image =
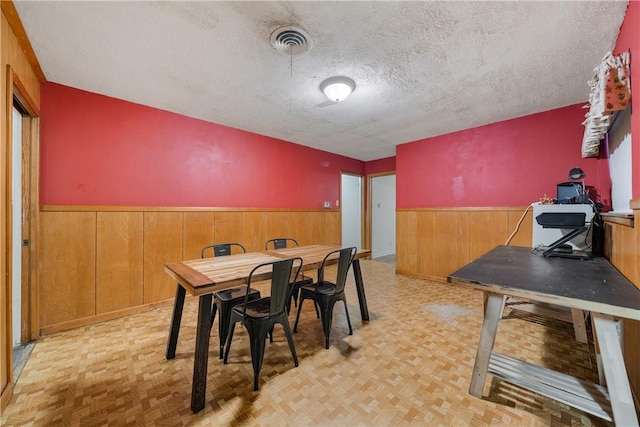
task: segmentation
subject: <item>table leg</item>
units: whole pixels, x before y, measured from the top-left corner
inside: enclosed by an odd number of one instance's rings
[[[355,259],[352,263],[357,293],[359,301],[361,316],[362,321],[369,321],[369,316],[364,287],[359,259]]]
[[[165,357],[167,360],[175,358],[177,343],[183,310],[186,291],[180,284],[178,284],[174,301],[174,305],[168,340]]]
[[[211,327],[212,294],[207,294],[199,297],[199,303],[194,364],[191,405],[192,412],[196,413],[203,409],[205,405],[205,401],[209,344],[210,331]]]
[[[490,359],[494,344],[499,320],[501,319],[503,303],[503,295],[491,293],[486,293],[486,306],[481,334],[469,389],[469,393],[476,397],[481,398],[483,391]]]
[[[587,331],[585,321],[585,311],[583,310],[572,308],[571,311],[575,337],[578,342],[583,343],[588,343]]]
[[[613,413],[614,423],[621,426],[632,425],[638,425],[638,421],[628,379],[619,339],[614,319],[610,316],[600,314],[592,312],[593,323],[599,346],[602,360],[602,366],[604,373],[611,402],[611,406]]]

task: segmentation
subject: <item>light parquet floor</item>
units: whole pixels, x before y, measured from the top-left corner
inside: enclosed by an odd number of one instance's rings
[[[459,426],[474,425],[552,426],[607,425],[604,421],[488,376],[483,399],[474,398],[467,393],[482,321],[482,293],[446,284],[394,275],[395,265],[373,261],[361,262],[371,320],[362,324],[351,273],[347,295],[355,335],[349,336],[342,306],[336,304],[330,350],[324,350],[321,324],[307,301],[294,340],[301,365],[295,369],[282,331],[277,327],[273,344],[267,344],[259,392],[253,392],[251,364],[246,332],[241,326],[237,327],[227,366],[217,358],[217,319],[212,332],[205,409],[196,415],[190,411],[190,400],[197,300],[187,298],[175,360],[164,360],[171,306],[157,308],[147,312],[44,337],[36,345],[20,377],[11,400],[0,418],[2,426],[49,425],[73,426],[106,425],[178,426],[182,425],[251,426],[389,426],[412,425]],[[592,346],[575,342],[571,324],[512,311],[500,324],[495,349],[594,382],[597,377]]]

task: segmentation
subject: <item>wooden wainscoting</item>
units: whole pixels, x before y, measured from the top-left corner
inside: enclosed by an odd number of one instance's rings
[[[447,275],[498,245],[503,245],[514,231],[518,222],[523,218],[517,232],[509,243],[513,246],[531,247],[532,237],[532,211],[528,210],[524,217],[526,207],[501,207],[497,208],[449,208],[398,209],[396,214],[397,222],[397,273],[440,281],[446,280]]]
[[[47,334],[145,310],[156,305],[169,303],[175,294],[175,284],[164,271],[165,263],[178,260],[199,258],[203,247],[212,243],[239,242],[249,251],[263,251],[266,239],[277,237],[295,237],[300,244],[341,244],[340,210],[305,210],[184,208],[43,206],[40,215],[39,267],[38,272],[39,296],[39,334]]]

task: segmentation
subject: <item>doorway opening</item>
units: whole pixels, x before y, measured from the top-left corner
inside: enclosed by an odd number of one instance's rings
[[[394,172],[388,174],[374,175],[370,176],[370,207],[369,211],[371,216],[371,241],[372,259],[379,261],[396,264],[396,176]]]
[[[357,247],[358,250],[362,249],[363,223],[363,177],[358,175],[342,173],[341,178],[341,212],[342,234],[342,247]]]

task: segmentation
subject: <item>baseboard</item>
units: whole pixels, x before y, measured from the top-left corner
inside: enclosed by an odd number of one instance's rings
[[[380,253],[382,254],[378,254],[374,257],[372,254],[372,259],[373,259],[377,258],[391,255],[395,255],[397,253],[394,251],[387,251],[389,252]]]
[[[173,304],[174,298],[170,299],[151,303],[97,315],[91,316],[45,326],[40,328],[39,336],[44,336],[76,328],[106,321],[129,315],[135,314],[150,310],[154,308],[167,306]]]
[[[396,269],[396,274],[405,276],[410,277],[419,278],[441,283],[447,283],[447,278],[445,277],[436,276],[424,275],[417,274],[413,272],[405,271],[401,269]]]
[[[13,390],[13,384],[10,380],[9,382],[2,392],[0,396],[0,415],[2,414],[12,396]]]

